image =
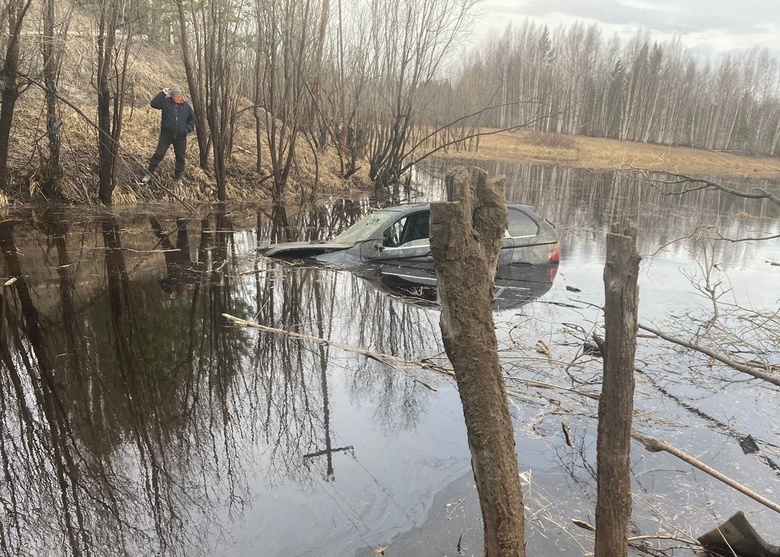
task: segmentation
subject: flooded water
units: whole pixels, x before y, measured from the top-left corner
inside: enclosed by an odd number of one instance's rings
[[[481,525],[459,399],[442,353],[436,305],[411,300],[384,284],[346,270],[272,261],[255,254],[255,247],[276,240],[326,237],[359,218],[368,209],[368,200],[336,200],[315,209],[224,208],[193,215],[150,206],[102,213],[41,209],[12,212],[0,225],[0,253],[3,279],[0,408],[0,458],[2,463],[0,549],[5,555],[371,556],[384,546],[386,555],[481,555]],[[780,240],[745,240],[780,235],[780,210],[769,203],[702,191],[676,197],[615,174],[549,167],[498,165],[487,170],[508,175],[508,199],[532,205],[556,225],[562,242],[561,263],[551,288],[526,304],[508,306],[494,314],[515,422],[517,447],[526,495],[529,555],[582,555],[592,550],[592,534],[573,525],[573,519],[594,523],[596,417],[601,360],[583,353],[583,344],[592,331],[602,333],[604,237],[610,223],[626,215],[639,223],[640,322],[744,359],[780,366],[780,265]],[[641,338],[637,356],[636,430],[666,440],[770,499],[780,500],[778,388],[658,339]],[[686,542],[741,509],[761,533],[777,544],[778,518],[769,510],[665,453],[650,453],[633,444],[634,508],[631,536],[672,536],[676,540],[642,542],[678,555],[690,554]],[[422,198],[441,199],[443,167],[426,167]],[[750,433],[760,452],[744,455],[738,442]],[[224,315],[263,325],[263,329],[241,326]],[[728,184],[744,190],[758,184]]]

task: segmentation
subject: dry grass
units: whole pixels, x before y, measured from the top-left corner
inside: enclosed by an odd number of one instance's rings
[[[780,179],[780,159],[768,157],[752,157],[685,147],[675,147],[579,136],[561,136],[554,134],[542,134],[526,131],[513,132],[502,132],[480,138],[479,152],[470,152],[467,156],[479,159],[548,164],[562,164],[599,170],[640,168],[685,174],[759,178],[764,179]],[[465,154],[459,152],[451,155],[461,157]]]

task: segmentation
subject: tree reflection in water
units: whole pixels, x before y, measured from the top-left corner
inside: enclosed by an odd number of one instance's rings
[[[328,531],[313,529],[312,536],[331,539],[331,554],[338,554],[341,539],[381,541],[386,521],[401,529],[414,526],[438,484],[432,482],[458,467],[466,445],[423,437],[421,431],[451,434],[454,414],[440,407],[446,388],[432,397],[407,375],[334,346],[233,327],[221,315],[227,313],[270,326],[416,361],[439,353],[438,310],[414,306],[380,292],[349,272],[308,265],[294,265],[253,257],[255,245],[272,239],[325,238],[349,225],[368,209],[368,201],[343,201],[311,210],[267,209],[257,212],[223,209],[207,215],[86,215],[82,212],[22,211],[0,224],[0,268],[4,280],[16,279],[2,289],[0,324],[0,501],[4,518],[0,525],[0,553],[7,555],[209,555],[235,517],[294,485],[308,510],[327,512],[336,526]],[[645,308],[655,319],[670,306],[666,298],[686,295],[674,276],[689,259],[687,234],[707,222],[734,236],[777,230],[777,212],[757,204],[714,197],[667,198],[615,175],[586,175],[565,169],[509,167],[492,171],[510,174],[512,201],[529,202],[559,225],[564,259],[552,295],[571,303],[581,299],[598,308],[601,269],[592,264],[603,252],[602,232],[615,215],[626,213],[640,218],[640,248],[646,255],[678,237],[659,257],[654,270],[666,284],[661,297],[645,289]],[[551,474],[547,487],[566,508],[550,508],[561,525],[577,504],[588,511],[590,439],[585,418],[569,417],[577,452],[564,445],[555,456],[561,425],[548,410],[545,395],[523,389],[516,400],[539,400],[517,405],[518,423],[534,424],[534,432],[521,432],[523,442],[533,443],[541,434],[553,449],[537,454],[533,478]],[[578,348],[556,326],[572,320],[589,329],[598,318],[550,304],[534,304],[500,314],[497,319],[507,370],[522,379],[568,382],[547,358],[538,359],[533,343],[543,338],[559,360]],[[361,520],[357,538],[352,523],[323,502],[323,486],[340,495],[357,483],[355,470],[370,484],[359,496],[387,505],[370,518],[350,508]],[[734,271],[745,261],[756,261],[756,245],[718,245],[717,260]],[[644,372],[664,379],[663,388],[682,400],[699,400],[689,394],[696,386],[686,378],[669,385],[668,369],[657,369],[655,359]],[[402,483],[406,472],[422,478],[419,491],[404,499],[382,483],[392,475]],[[408,453],[430,451],[389,462],[384,443],[403,451],[419,427],[421,444]],[[591,414],[589,402],[564,401],[579,417]],[[590,386],[589,366],[568,370]],[[563,291],[567,280],[583,290],[573,300]],[[384,476],[367,462],[370,456],[393,471]],[[721,443],[712,433],[698,431],[691,441],[707,434],[707,446]],[[756,218],[736,219],[723,214],[742,211]],[[277,540],[263,529],[263,543]],[[364,423],[343,425],[357,415]],[[738,387],[719,388],[707,398]],[[274,515],[257,519],[276,524]]]
[[[0,497],[6,519],[0,525],[0,550],[4,554],[139,555],[208,553],[226,516],[241,512],[248,497],[247,468],[264,475],[271,486],[283,478],[305,483],[337,477],[339,451],[354,459],[349,443],[333,442],[329,393],[333,349],[279,336],[254,333],[227,325],[223,313],[259,319],[269,324],[329,338],[358,312],[371,315],[377,324],[349,324],[349,333],[385,350],[386,334],[399,335],[395,350],[423,348],[410,314],[384,323],[369,294],[347,302],[339,293],[356,285],[337,272],[301,268],[281,275],[270,268],[249,278],[240,273],[254,244],[222,210],[195,221],[143,216],[129,220],[107,215],[72,219],[52,211],[23,215],[0,224],[0,251],[3,277],[16,280],[3,289],[0,349],[0,452],[4,476]],[[387,428],[408,426],[418,410],[413,383],[399,374],[339,354],[339,365],[354,371],[354,392],[381,393],[386,414]],[[317,210],[307,222],[324,227],[358,215]],[[387,325],[383,333],[370,329]],[[404,315],[400,308],[387,315]]]
[[[212,344],[184,351],[180,347],[194,346],[193,340],[202,337],[201,324],[189,328],[185,308],[167,312],[149,311],[160,299],[153,283],[139,283],[131,279],[119,226],[112,216],[101,219],[94,239],[102,238],[104,270],[89,280],[97,285],[87,299],[80,299],[74,281],[75,268],[83,262],[70,262],[64,222],[45,214],[38,224],[47,241],[44,254],[55,249],[58,258],[46,263],[57,270],[59,295],[39,300],[47,309],[40,313],[20,253],[30,254],[31,243],[20,249],[15,243],[13,222],[7,220],[0,228],[0,243],[4,276],[17,280],[3,291],[2,384],[14,386],[2,389],[2,456],[5,481],[1,490],[6,519],[0,527],[0,548],[8,555],[63,553],[77,554],[180,553],[192,509],[207,513],[210,494],[199,475],[216,474],[219,467],[230,467],[235,453],[224,435],[221,460],[202,460],[202,454],[219,455],[216,435],[194,435],[198,392],[202,383],[210,384],[208,414],[224,416],[227,402],[223,385],[231,380],[235,361],[224,355],[243,338],[241,332],[210,324]],[[202,304],[194,296],[190,311],[219,315],[232,310],[230,286],[209,276],[210,297]],[[227,236],[217,234],[215,262],[223,263]],[[58,548],[63,533],[69,549]],[[191,467],[193,456],[199,460],[196,468]]]

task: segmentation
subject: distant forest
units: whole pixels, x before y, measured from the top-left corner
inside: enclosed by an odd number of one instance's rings
[[[458,89],[468,90],[476,86],[497,91],[497,98],[508,107],[492,115],[488,123],[495,126],[511,126],[531,122],[535,130],[712,149],[741,151],[752,154],[776,155],[780,136],[780,76],[778,60],[759,47],[714,61],[701,58],[686,50],[677,39],[661,43],[652,40],[646,31],[640,31],[624,45],[615,37],[605,39],[597,25],[575,24],[552,33],[546,27],[527,22],[509,30],[472,53],[457,82]]]
[[[760,47],[710,61],[693,54],[675,40],[659,43],[642,30],[627,42],[603,35],[598,26],[577,24],[552,30],[529,20],[497,32],[478,44],[470,44],[478,0],[147,0],[0,0],[0,93],[0,182],[8,184],[13,174],[8,166],[9,144],[21,148],[29,142],[13,140],[24,129],[13,127],[15,101],[32,89],[42,94],[41,110],[46,126],[25,160],[38,160],[44,193],[62,176],[60,151],[62,112],[77,109],[67,95],[68,67],[91,68],[89,83],[78,83],[94,100],[94,106],[78,106],[98,131],[96,145],[100,198],[109,204],[123,152],[122,135],[126,103],[139,78],[132,72],[139,53],[151,54],[186,77],[186,86],[197,116],[198,165],[216,179],[218,198],[223,199],[236,128],[255,125],[257,173],[272,177],[272,195],[280,200],[295,167],[295,152],[336,152],[344,179],[364,166],[379,189],[401,179],[416,162],[438,150],[471,146],[475,137],[494,128],[519,128],[776,156],[780,137],[780,73],[777,59]],[[74,37],[89,44],[75,48]],[[164,84],[171,76],[158,75]]]

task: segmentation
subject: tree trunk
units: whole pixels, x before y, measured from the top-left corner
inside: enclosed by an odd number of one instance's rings
[[[44,26],[45,24],[43,49],[44,63],[44,82],[46,86],[47,124],[48,146],[48,158],[45,163],[43,191],[48,198],[53,194],[61,172],[58,128],[60,123],[57,111],[56,84],[57,68],[53,68],[54,28],[54,9],[53,0],[47,0],[45,7]]]
[[[16,86],[15,80],[7,75],[2,75],[0,78],[1,87],[0,85],[0,188],[5,187],[10,181],[10,175],[8,169],[9,141],[13,118],[13,113],[16,101],[19,95]],[[1,72],[9,74],[14,70],[9,70],[5,67]],[[10,87],[6,84],[12,83]]]
[[[455,193],[453,202],[431,204],[431,247],[434,257],[442,306],[440,325],[447,354],[454,368],[463,408],[472,460],[472,466],[484,520],[484,556],[524,557],[524,511],[511,418],[498,353],[492,313],[492,295],[497,262],[508,217],[505,202],[505,178],[487,180],[487,173],[475,168],[470,176],[466,168],[458,167],[447,178],[448,191]]]
[[[115,148],[112,142],[111,110],[112,102],[112,94],[109,79],[109,73],[114,66],[114,42],[117,26],[117,15],[116,4],[112,2],[107,6],[101,7],[97,41],[98,53],[97,87],[98,97],[98,112],[99,198],[106,205],[111,205],[113,189],[115,184],[112,179],[115,153]]]
[[[43,78],[46,90],[46,98],[47,114],[46,125],[48,140],[48,151],[47,156],[42,165],[43,169],[43,179],[42,190],[44,195],[49,199],[56,194],[58,182],[62,173],[62,167],[60,161],[60,128],[63,122],[60,118],[57,97],[57,87],[62,64],[63,50],[67,35],[71,14],[70,12],[58,23],[55,18],[55,0],[45,0],[43,8],[43,40],[42,47]]]
[[[196,121],[195,131],[198,143],[199,153],[199,167],[208,173],[208,160],[209,144],[205,103],[202,79],[194,67],[193,57],[189,45],[188,24],[182,0],[175,0],[178,15],[180,38],[180,46],[182,53],[182,58],[189,89],[190,96]],[[197,30],[197,23],[194,17],[192,21],[193,27]]]
[[[595,557],[625,557],[627,553],[627,532],[631,513],[630,448],[634,385],[634,360],[636,344],[638,296],[637,280],[640,257],[636,250],[637,226],[613,224],[611,233],[607,234],[607,259],[604,271],[605,293],[605,318],[604,369],[602,392],[599,401],[597,455],[597,493],[596,518]]]
[[[15,0],[10,2],[4,2],[0,9],[4,12],[0,17],[0,33],[5,32],[5,25],[7,21],[8,38],[2,43],[6,48],[2,54],[3,58],[0,62],[0,188],[5,187],[10,180],[8,167],[9,141],[15,104],[20,94],[19,76],[20,52],[20,40],[24,18],[32,0],[21,1]]]

